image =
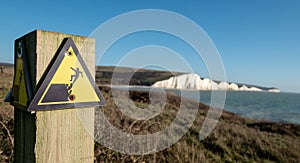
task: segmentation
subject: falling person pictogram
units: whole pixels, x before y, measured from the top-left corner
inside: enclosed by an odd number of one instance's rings
[[[67,89],[69,94],[73,93],[72,92],[72,88],[75,83],[79,77],[79,74],[81,74],[82,79],[83,77],[82,71],[79,70],[79,68],[76,68],[76,69],[72,67],[69,68],[74,71],[75,74],[71,75],[70,83],[71,81],[70,85],[67,85]]]
[[[73,67],[69,67],[76,73],[73,75],[71,75],[71,77],[70,81],[72,81],[73,80],[72,84],[74,84],[78,78],[80,73],[82,78],[83,78],[83,75],[81,71],[79,71],[79,68],[74,69]],[[74,77],[74,80],[73,79]]]

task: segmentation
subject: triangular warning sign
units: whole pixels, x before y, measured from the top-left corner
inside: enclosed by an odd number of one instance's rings
[[[14,78],[10,101],[11,99],[11,105],[16,106],[17,108],[26,110],[29,104],[32,99],[32,93],[31,89],[28,64],[27,59],[27,55],[25,47],[24,42],[20,40],[16,40],[15,45],[15,49],[16,49],[15,53]]]
[[[33,99],[28,109],[30,111],[43,110],[64,109],[69,108],[92,107],[104,105],[105,103],[100,91],[90,73],[79,52],[72,39],[73,38],[68,38],[62,43],[63,45],[55,61],[49,71],[44,80]]]

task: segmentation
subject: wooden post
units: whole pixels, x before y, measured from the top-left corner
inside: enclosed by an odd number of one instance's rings
[[[85,126],[81,122],[76,109],[59,110],[51,111],[39,111],[33,114],[15,108],[15,139],[14,158],[15,162],[39,162],[60,163],[89,162],[89,163],[94,162],[94,140],[93,136],[94,116],[94,108],[81,108],[81,114],[84,114],[88,121],[85,121]],[[72,37],[92,76],[95,77],[95,40],[91,38],[51,32],[36,30],[16,40],[16,42],[22,40],[25,44],[28,57],[30,76],[33,88],[33,92],[36,92],[36,85],[42,76],[57,50],[65,37]],[[86,131],[86,127],[89,128],[89,132]]]

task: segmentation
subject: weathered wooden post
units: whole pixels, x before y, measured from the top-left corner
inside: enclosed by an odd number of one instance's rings
[[[88,70],[93,78],[95,77],[95,40],[91,38],[51,32],[36,30],[20,38],[15,41],[15,57],[21,57],[21,54],[26,54],[27,63],[22,63],[28,68],[24,69],[28,75],[24,75],[20,70],[20,80],[15,77],[15,81],[19,82],[19,85],[14,86],[12,94],[13,100],[17,101],[15,107],[15,135],[14,162],[44,162],[55,163],[60,162],[64,163],[85,162],[94,162],[94,146],[93,131],[88,133],[81,122],[76,109],[67,109],[53,110],[37,111],[34,114],[18,107],[18,104],[30,106],[26,101],[31,101],[39,86],[36,86],[37,82],[44,78],[43,74],[48,71],[52,64],[54,56],[61,45],[63,40],[67,37],[71,37],[74,41],[81,55],[83,60],[86,64]],[[94,107],[80,108],[84,115],[89,118],[88,125],[90,130],[94,125]],[[28,96],[20,97],[23,95],[16,95],[15,90],[22,92],[27,92]],[[31,89],[25,90],[21,90],[24,85]],[[22,77],[25,77],[26,82],[22,82]],[[15,67],[15,74],[19,69]]]

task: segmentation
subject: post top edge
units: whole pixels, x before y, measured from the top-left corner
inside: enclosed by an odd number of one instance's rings
[[[15,40],[17,40],[21,39],[25,37],[27,37],[31,35],[49,34],[52,35],[65,35],[65,37],[74,37],[83,39],[87,39],[95,41],[96,39],[91,37],[83,36],[72,34],[57,32],[50,31],[44,30],[43,30],[36,29],[32,31],[27,33],[20,37]]]

